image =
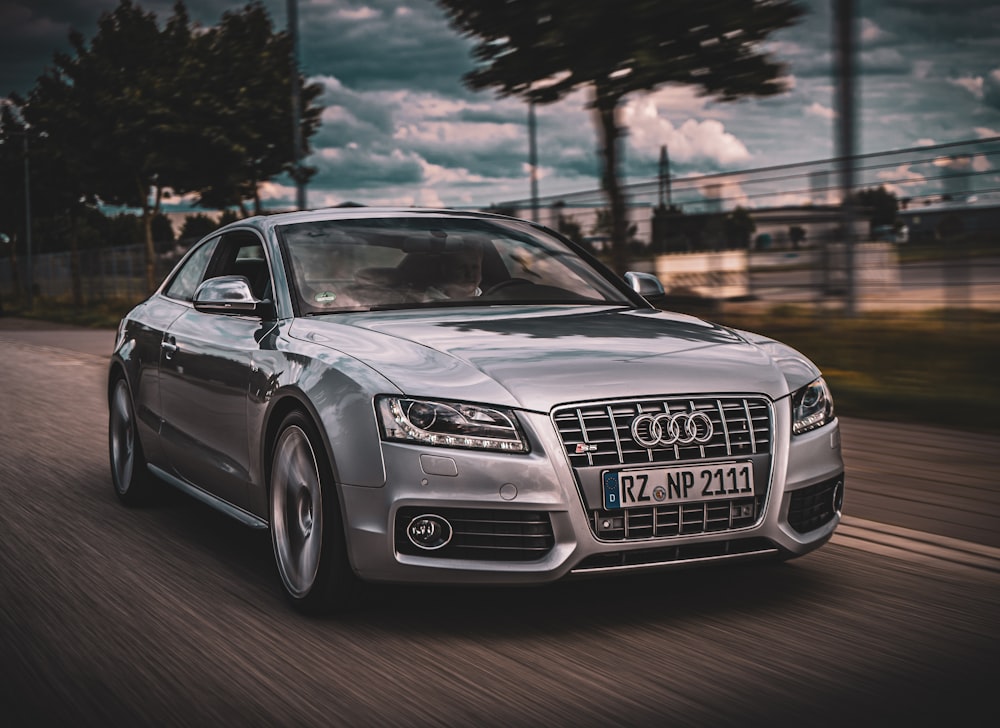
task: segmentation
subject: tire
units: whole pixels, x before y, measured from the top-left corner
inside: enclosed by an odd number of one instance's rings
[[[130,389],[124,376],[119,376],[111,387],[109,398],[109,420],[108,433],[110,466],[115,494],[121,502],[129,506],[141,505],[149,502],[154,490],[154,478],[147,468],[147,464],[138,435],[136,417]]]
[[[298,611],[308,614],[324,614],[348,609],[356,603],[361,584],[351,570],[347,554],[343,523],[335,483],[317,431],[310,419],[295,410],[282,420],[273,448],[269,475],[270,529],[276,565],[287,598]]]

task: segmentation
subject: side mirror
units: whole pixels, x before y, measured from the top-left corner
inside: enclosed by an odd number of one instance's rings
[[[624,279],[632,289],[647,299],[651,297],[664,296],[665,292],[663,285],[655,275],[648,273],[632,271],[625,273]]]
[[[237,314],[245,315],[250,314],[265,316],[274,308],[270,301],[257,299],[252,292],[247,278],[239,275],[228,275],[207,279],[195,291],[193,302],[195,309],[203,313]]]

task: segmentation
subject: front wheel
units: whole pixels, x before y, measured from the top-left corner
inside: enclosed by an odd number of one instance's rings
[[[109,400],[109,452],[112,477],[115,492],[120,501],[128,505],[138,505],[148,501],[153,491],[153,476],[149,473],[137,431],[137,424],[130,389],[124,376],[120,376],[111,388]]]
[[[300,412],[292,412],[283,420],[273,448],[270,473],[270,527],[276,564],[286,595],[296,609],[306,613],[325,613],[346,608],[352,604],[357,596],[358,584],[348,562],[341,514],[331,470],[321,448],[321,441],[311,421]]]

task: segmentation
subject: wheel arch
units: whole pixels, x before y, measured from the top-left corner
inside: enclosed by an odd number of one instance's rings
[[[296,388],[288,387],[276,392],[266,415],[260,443],[261,467],[265,495],[270,496],[270,479],[274,446],[277,440],[281,424],[292,411],[300,411],[310,420],[318,434],[335,486],[339,489],[340,479],[332,446],[322,420],[314,405],[302,391]],[[340,501],[339,491],[337,496]]]
[[[356,574],[352,544],[346,537],[349,525],[344,500],[341,493],[342,483],[328,432],[316,408],[303,391],[296,388],[288,387],[276,393],[268,410],[262,430],[260,447],[264,494],[267,520],[271,520],[270,508],[271,492],[271,470],[273,463],[273,451],[281,430],[281,425],[289,414],[297,411],[310,421],[319,437],[322,453],[326,458],[326,464],[333,480],[331,493],[336,500],[336,508],[340,521],[340,531],[351,571]]]
[[[110,396],[112,395],[114,386],[119,378],[124,378],[131,393],[132,390],[132,384],[129,378],[126,366],[119,358],[115,357],[110,362],[106,384],[106,397],[110,402]]]

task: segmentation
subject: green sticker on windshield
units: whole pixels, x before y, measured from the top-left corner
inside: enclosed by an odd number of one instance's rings
[[[324,292],[318,293],[314,296],[314,300],[318,303],[330,303],[336,300],[336,294],[332,292],[326,291]]]

